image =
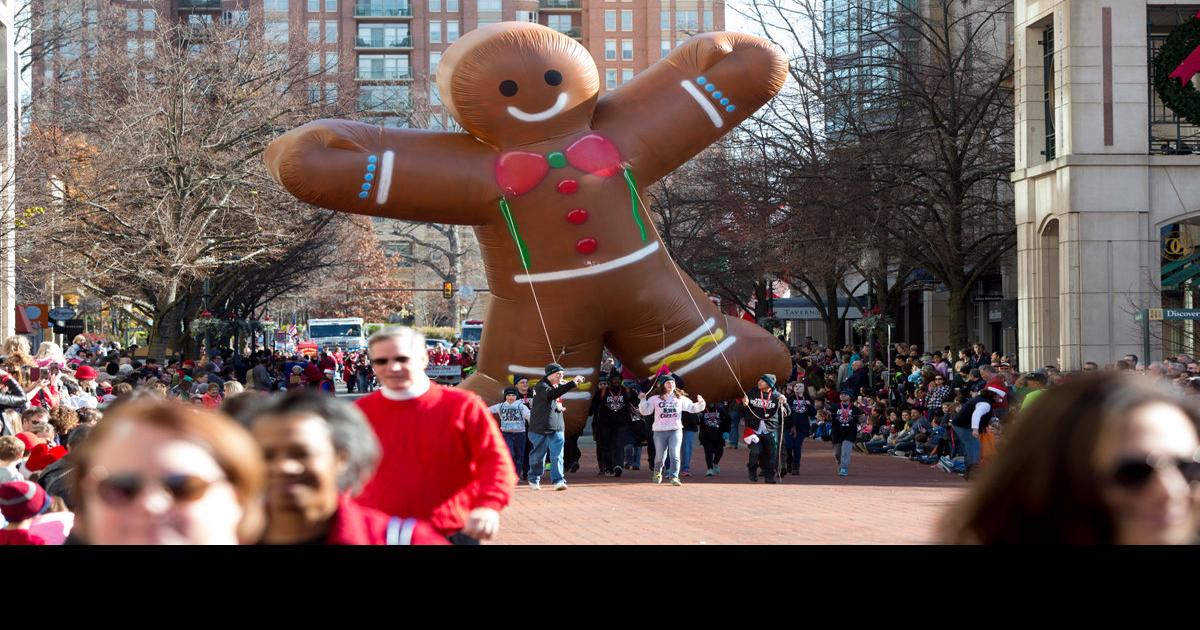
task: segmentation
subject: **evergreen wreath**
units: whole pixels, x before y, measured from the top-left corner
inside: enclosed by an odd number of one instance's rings
[[[1200,47],[1200,17],[1194,17],[1174,28],[1154,58],[1154,85],[1156,93],[1166,106],[1176,113],[1179,117],[1193,125],[1200,126],[1200,93],[1190,81],[1182,83],[1176,78],[1170,76],[1191,53]]]

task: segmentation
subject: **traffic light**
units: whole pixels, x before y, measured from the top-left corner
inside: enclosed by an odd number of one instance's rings
[[[454,289],[454,283],[446,281],[443,285],[443,294],[444,298],[448,300],[453,297]]]

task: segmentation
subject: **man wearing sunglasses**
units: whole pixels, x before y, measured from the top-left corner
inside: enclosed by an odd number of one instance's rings
[[[411,328],[396,326],[377,331],[368,341],[368,353],[381,389],[356,401],[379,438],[382,458],[373,478],[366,485],[358,501],[387,514],[402,514],[429,521],[454,544],[474,544],[494,537],[499,528],[499,511],[509,503],[517,480],[512,459],[500,431],[480,397],[470,391],[433,384],[424,372],[428,361],[424,336]]]

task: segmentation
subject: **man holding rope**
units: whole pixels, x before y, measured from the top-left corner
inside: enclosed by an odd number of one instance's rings
[[[546,378],[539,382],[535,388],[528,434],[533,446],[529,461],[528,483],[531,490],[540,490],[540,480],[544,470],[542,462],[548,450],[550,455],[552,480],[555,490],[567,490],[564,474],[563,450],[565,441],[565,424],[563,414],[565,408],[562,404],[560,398],[585,380],[583,376],[577,376],[572,380],[562,384],[565,373],[564,368],[555,362],[545,367]]]
[[[785,397],[775,390],[776,378],[773,374],[763,374],[758,381],[758,391],[748,396],[746,421],[747,428],[755,431],[759,438],[757,455],[752,451],[748,465],[750,480],[756,482],[758,478],[758,470],[762,468],[765,483],[777,483],[776,473],[779,469],[781,433],[784,419],[789,413],[788,405]]]

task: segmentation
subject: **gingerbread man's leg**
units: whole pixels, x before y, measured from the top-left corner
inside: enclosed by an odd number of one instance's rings
[[[678,282],[673,283],[679,289],[669,292],[638,293],[641,298],[633,302],[642,322],[633,327],[610,332],[606,337],[606,344],[628,369],[640,375],[650,375],[666,364],[672,373],[681,377],[690,396],[700,395],[713,402],[735,398],[745,391],[755,391],[758,378],[763,374],[774,374],[780,383],[785,382],[791,371],[790,353],[785,345],[761,327],[741,319],[723,315],[691,279],[685,281],[690,298]]]
[[[555,361],[565,368],[567,379],[582,375],[588,381],[563,397],[567,435],[578,434],[583,430],[591,397],[595,390],[602,351],[603,325],[597,313],[572,308],[561,301],[542,302],[543,314],[553,346],[553,357],[535,305],[530,300],[520,301],[494,296],[486,315],[476,372],[461,385],[477,393],[490,405],[502,400],[503,389],[512,385],[514,378],[527,377],[532,387],[544,377],[544,367]]]

